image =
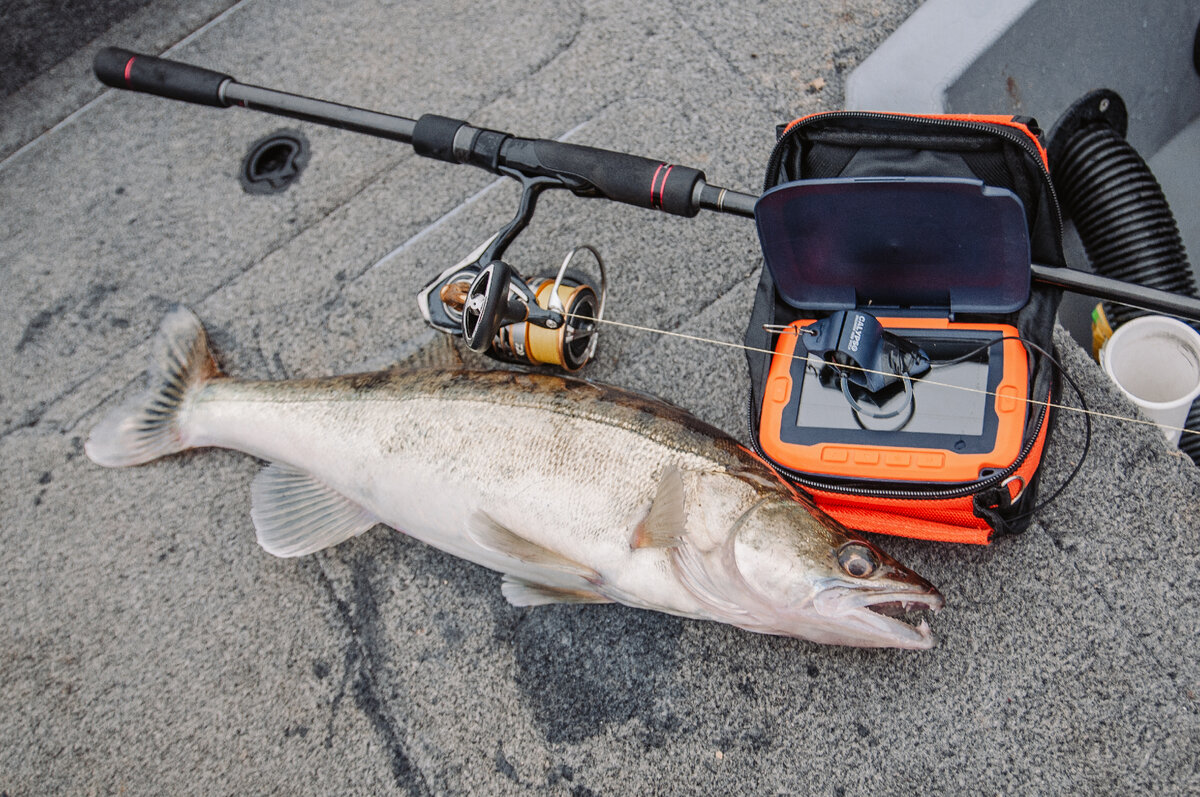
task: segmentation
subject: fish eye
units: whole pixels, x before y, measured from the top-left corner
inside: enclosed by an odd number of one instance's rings
[[[845,573],[855,578],[866,578],[872,575],[879,565],[878,557],[868,545],[860,542],[847,542],[838,551],[838,562]]]

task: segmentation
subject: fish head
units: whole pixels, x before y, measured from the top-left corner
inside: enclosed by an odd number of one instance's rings
[[[941,609],[944,599],[934,586],[861,537],[855,535],[808,502],[782,497],[759,500],[737,520],[724,552],[726,572],[734,569],[734,579],[744,594],[734,601],[743,605],[748,620],[743,627],[825,643],[867,647],[930,648],[935,642],[925,619],[914,625],[903,618],[910,612]]]

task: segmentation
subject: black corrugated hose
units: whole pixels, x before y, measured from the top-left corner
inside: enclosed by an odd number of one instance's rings
[[[1078,130],[1063,144],[1057,163],[1052,163],[1053,178],[1066,212],[1074,223],[1094,270],[1102,275],[1184,295],[1197,296],[1197,288],[1175,220],[1160,185],[1143,159],[1116,129],[1100,120]],[[1149,314],[1137,308],[1105,303],[1105,312],[1114,328],[1132,318]],[[1200,465],[1200,435],[1184,435],[1179,446],[1193,461]],[[1200,428],[1200,400],[1191,407],[1186,426],[1190,429]]]

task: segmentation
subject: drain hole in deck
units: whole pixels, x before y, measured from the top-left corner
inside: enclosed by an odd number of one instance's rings
[[[304,136],[296,130],[284,129],[275,132],[255,142],[245,156],[240,173],[240,181],[244,190],[252,194],[266,194],[282,192],[296,180],[309,161],[309,145]]]

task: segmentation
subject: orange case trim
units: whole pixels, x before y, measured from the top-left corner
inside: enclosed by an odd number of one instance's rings
[[[881,499],[808,489],[820,508],[849,527],[863,531],[934,541],[988,545],[994,530],[981,518],[974,514],[974,496],[940,500]],[[933,120],[944,119],[1000,125],[1013,128],[1028,136],[1035,146],[1045,165],[1049,160],[1040,139],[1026,125],[1016,121],[1011,115],[932,114],[909,114],[881,111],[881,115],[901,117],[907,116]],[[1015,501],[1036,472],[1040,463],[1050,424],[1045,423],[1025,460],[1008,481],[1009,497]],[[796,119],[786,126],[781,138],[802,122],[823,115],[836,115],[836,111],[810,114]],[[795,343],[793,339],[789,356],[794,353]]]
[[[1028,367],[1025,349],[1016,338],[1019,332],[1009,324],[953,323],[944,318],[878,318],[884,328],[999,331],[1008,339],[1003,341],[1003,372],[991,404],[999,419],[994,447],[988,453],[962,454],[950,450],[838,443],[797,444],[783,441],[780,436],[784,413],[794,388],[791,369],[799,334],[780,333],[766,382],[758,438],[764,451],[771,459],[789,469],[818,475],[896,481],[935,482],[967,482],[977,480],[983,468],[1008,468],[1020,453],[1027,409]],[[814,318],[793,321],[789,326],[801,328],[814,323]]]
[[[1044,165],[1048,163],[1048,157],[1046,151],[1038,137],[1034,135],[1027,125],[1014,121],[1012,115],[965,114],[912,114],[884,111],[868,111],[865,113],[875,113],[888,116],[918,118],[933,120],[948,120],[1001,125],[1014,128],[1020,131],[1030,139],[1035,145]],[[788,123],[780,137],[787,134],[797,125],[807,120],[826,115],[836,115],[843,112],[837,111],[825,111],[802,116]]]
[[[945,499],[885,499],[810,489],[810,493],[818,507],[851,529],[931,541],[987,545],[995,530],[974,512],[974,496]],[[1046,423],[1042,427],[1036,440],[1024,462],[1006,482],[1010,500],[1016,501],[1034,475],[1040,463],[1050,424]]]

